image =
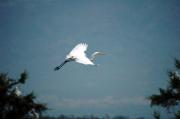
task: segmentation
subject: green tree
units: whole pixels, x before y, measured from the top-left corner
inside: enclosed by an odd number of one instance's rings
[[[169,80],[168,83],[167,87],[165,89],[161,88],[159,88],[159,92],[161,93],[157,94],[154,94],[149,97],[150,103],[151,101],[151,106],[160,106],[166,109],[167,109],[168,112],[174,113],[174,117],[172,118],[176,119],[180,119],[180,110],[174,111],[176,112],[171,112],[170,110],[174,107],[180,106],[180,77],[179,73],[180,67],[180,60],[176,59],[175,60],[175,69],[173,70],[168,71]],[[156,119],[160,119],[160,113],[156,113],[155,111],[154,116]]]
[[[24,96],[18,88],[18,85],[23,85],[26,81],[28,76],[26,72],[24,71],[25,72],[21,73],[20,78],[15,80],[16,79],[9,78],[7,74],[1,73],[0,76],[0,119],[38,119],[40,115],[41,117],[42,112],[46,110],[47,108],[45,104],[43,104],[35,102],[36,97],[34,95],[32,92]]]

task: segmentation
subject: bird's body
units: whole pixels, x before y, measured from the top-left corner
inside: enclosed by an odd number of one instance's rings
[[[66,57],[64,62],[60,65],[54,68],[56,69],[53,70],[59,70],[62,66],[68,62],[73,61],[78,62],[76,63],[80,63],[86,65],[96,65],[92,62],[95,58],[95,56],[99,55],[103,55],[103,53],[97,52],[93,53],[91,59],[87,58],[87,57],[85,53],[86,49],[87,50],[88,45],[85,43],[81,43],[77,45],[76,45]]]

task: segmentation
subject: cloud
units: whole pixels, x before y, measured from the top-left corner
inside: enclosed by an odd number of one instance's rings
[[[112,96],[107,96],[103,98],[90,98],[86,99],[82,98],[74,99],[76,98],[59,98],[55,96],[47,96],[49,97],[44,97],[44,101],[46,102],[50,102],[54,108],[67,108],[71,109],[80,108],[85,108],[89,107],[100,108],[112,107],[117,106],[115,107],[119,106],[119,107],[131,105],[131,106],[148,105],[149,105],[149,102],[145,99],[146,98],[142,96],[132,97],[122,97],[116,98]]]

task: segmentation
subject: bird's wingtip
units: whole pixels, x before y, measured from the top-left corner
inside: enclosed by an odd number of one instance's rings
[[[79,43],[79,44],[87,47],[89,45],[86,43]]]

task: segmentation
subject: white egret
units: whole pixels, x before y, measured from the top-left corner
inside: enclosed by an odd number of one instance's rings
[[[14,91],[13,91],[16,96],[20,96],[22,94],[20,90],[19,91],[18,87],[15,87]]]
[[[85,43],[81,43],[77,45],[72,49],[72,50],[66,57],[64,62],[63,62],[58,66],[54,68],[55,71],[60,69],[62,66],[68,62],[74,61],[78,63],[80,63],[86,65],[95,65],[92,61],[94,60],[96,56],[100,55],[104,55],[104,53],[99,52],[95,52],[92,54],[90,59],[88,58],[87,57],[85,53],[85,52],[87,49],[88,45]]]

